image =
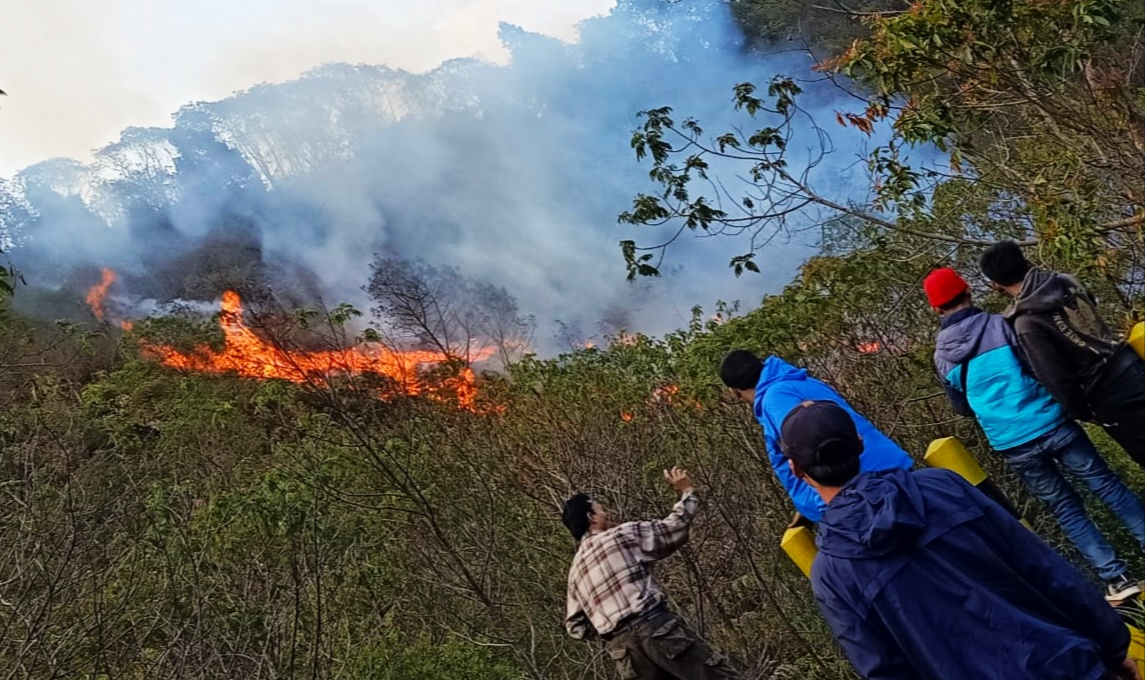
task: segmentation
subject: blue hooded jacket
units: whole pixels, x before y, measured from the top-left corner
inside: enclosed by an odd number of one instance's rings
[[[812,585],[818,605],[850,660],[865,679],[879,680],[1097,680],[1125,659],[1130,639],[1128,628],[1093,585],[1044,542],[996,504],[951,471],[932,468],[911,472],[897,470],[858,475],[832,500],[819,527],[817,542],[820,552],[812,567]]]
[[[908,454],[850,406],[836,391],[822,381],[809,377],[806,370],[797,368],[774,356],[768,356],[764,362],[762,372],[755,389],[754,410],[755,417],[762,427],[770,464],[782,485],[791,497],[798,512],[811,521],[818,522],[826,506],[817,492],[791,472],[779,446],[780,430],[783,421],[793,408],[805,400],[825,400],[837,403],[854,419],[858,433],[864,441],[864,451],[860,459],[862,472],[892,468],[911,469],[913,462]]]
[[[957,413],[975,416],[994,450],[1003,451],[1025,444],[1052,431],[1066,422],[1067,417],[1063,409],[1025,367],[1014,333],[1004,317],[971,307],[943,316],[937,339],[935,363],[948,396]]]

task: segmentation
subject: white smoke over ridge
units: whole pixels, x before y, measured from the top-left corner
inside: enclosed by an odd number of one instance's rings
[[[742,81],[765,83],[776,73],[810,76],[809,61],[797,56],[762,57],[744,52],[727,4],[718,0],[625,0],[608,16],[585,21],[575,45],[504,25],[501,37],[512,57],[507,67],[459,59],[423,75],[364,65],[327,65],[289,83],[257,86],[219,102],[190,104],[176,113],[173,128],[127,129],[119,142],[100,150],[91,165],[56,159],[28,168],[0,187],[0,230],[18,245],[12,256],[33,286],[62,286],[77,267],[113,266],[140,295],[166,299],[195,296],[172,267],[208,267],[222,258],[255,259],[276,286],[369,307],[362,291],[374,252],[457,266],[467,276],[505,287],[542,324],[538,338],[546,339],[559,319],[587,339],[606,317],[629,329],[659,334],[684,324],[693,305],[737,298],[750,304],[787,282],[810,250],[802,243],[773,243],[758,258],[764,275],[733,279],[726,261],[746,246],[741,240],[709,239],[674,249],[663,280],[627,285],[617,243],[622,237],[653,241],[655,235],[616,225],[616,216],[639,190],[649,191],[648,166],[637,164],[627,144],[640,109],[670,104],[678,117],[695,116],[711,131],[723,131],[731,121],[731,85]],[[835,144],[851,140],[812,171],[838,198],[864,199],[868,180],[856,161],[865,138],[840,129]],[[833,122],[835,109],[849,104],[831,84],[807,84],[800,104]],[[808,124],[794,144],[817,150],[818,134]]]

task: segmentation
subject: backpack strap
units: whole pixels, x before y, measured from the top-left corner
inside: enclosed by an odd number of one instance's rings
[[[958,364],[960,368],[960,387],[969,404],[969,397],[967,387],[969,364],[977,355],[978,350],[981,343],[982,335],[979,335],[965,361]]]

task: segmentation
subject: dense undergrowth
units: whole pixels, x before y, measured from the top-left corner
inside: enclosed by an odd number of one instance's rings
[[[176,371],[161,366],[140,347],[149,327],[125,334],[106,327],[51,329],[9,315],[4,321],[0,477],[0,664],[12,678],[595,678],[611,672],[599,648],[566,639],[561,623],[571,541],[559,523],[558,504],[571,490],[589,489],[631,519],[664,513],[672,500],[658,477],[660,469],[678,463],[693,470],[705,503],[690,546],[659,571],[675,605],[759,678],[842,678],[850,673],[813,606],[808,583],[779,550],[778,542],[792,507],[763,461],[762,441],[746,407],[728,401],[714,372],[721,355],[735,346],[775,352],[828,380],[917,457],[934,437],[956,435],[969,445],[1046,538],[1070,554],[1050,516],[1021,493],[971,423],[951,414],[929,364],[934,319],[915,289],[928,264],[903,252],[874,248],[809,260],[799,280],[742,316],[726,308],[714,319],[697,310],[692,327],[658,340],[639,336],[548,360],[527,357],[481,386],[474,409],[437,396],[378,399],[363,377],[299,384]],[[151,332],[210,340],[211,326],[170,319]],[[1097,436],[1112,463],[1145,492],[1145,480],[1118,449]],[[1095,508],[1129,555],[1132,542]]]

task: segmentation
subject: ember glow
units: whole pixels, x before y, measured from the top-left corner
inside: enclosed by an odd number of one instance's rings
[[[108,290],[113,283],[117,280],[117,276],[114,271],[105,267],[101,271],[101,282],[91,287],[85,298],[93,313],[100,322],[104,321],[106,316],[105,312],[104,303]]]
[[[858,353],[869,354],[878,352],[882,347],[881,343],[875,341],[859,344],[857,348]]]
[[[658,386],[653,390],[652,399],[658,403],[671,403],[679,391],[679,386],[672,384]]]
[[[167,346],[149,345],[146,350],[170,367],[206,373],[234,373],[242,377],[258,379],[281,379],[299,383],[322,383],[336,375],[379,374],[394,380],[407,395],[429,391],[418,373],[420,368],[445,362],[448,358],[440,352],[418,350],[400,351],[375,343],[328,351],[302,351],[285,349],[267,342],[244,323],[241,299],[237,293],[227,290],[221,301],[220,325],[225,335],[225,345],[221,352],[202,346],[188,354]],[[456,377],[446,381],[447,386],[454,389],[463,407],[472,407],[477,391],[473,371],[467,367]],[[487,351],[478,355],[477,361],[485,358],[491,353]]]

